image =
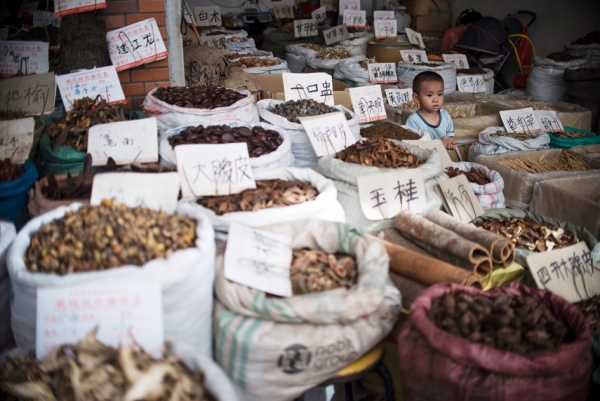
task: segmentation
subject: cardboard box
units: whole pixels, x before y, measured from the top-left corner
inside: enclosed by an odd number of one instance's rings
[[[411,28],[421,33],[426,32],[435,32],[442,33],[451,27],[452,21],[450,17],[424,16],[414,16],[411,21]]]
[[[446,0],[407,0],[405,3],[407,13],[412,16],[427,16],[444,17],[450,20],[452,16],[452,11],[450,1]]]

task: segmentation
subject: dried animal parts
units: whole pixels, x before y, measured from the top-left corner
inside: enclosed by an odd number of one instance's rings
[[[148,354],[134,345],[122,346],[117,349],[105,346],[96,339],[95,332],[91,332],[78,344],[55,347],[46,357],[38,361],[33,354],[15,358],[8,357],[0,375],[0,389],[19,400],[54,401],[123,401],[146,400],[208,401],[215,399],[203,388],[204,377],[202,373],[190,371],[177,356],[167,353],[163,359],[154,359]]]
[[[169,144],[173,147],[184,144],[213,144],[236,143],[246,143],[248,148],[248,153],[251,158],[261,156],[273,152],[282,144],[283,140],[279,133],[273,130],[266,130],[260,126],[256,126],[252,128],[244,127],[230,127],[226,125],[216,126],[206,126],[200,125],[196,127],[189,127],[178,134],[169,138]]]
[[[338,252],[334,254],[330,254],[319,250],[302,249],[298,250],[294,250],[292,264],[290,272],[293,294],[296,295],[325,291],[337,288],[350,288],[357,282],[358,276],[357,265],[355,260],[352,256]]]
[[[304,100],[292,101],[288,101],[284,103],[276,105],[275,108],[268,110],[287,119],[291,122],[300,123],[298,117],[314,116],[327,114],[341,111],[318,101],[302,99]],[[345,111],[346,120],[351,120],[351,115]]]
[[[223,215],[227,213],[236,212],[258,211],[263,209],[290,206],[314,200],[318,194],[318,190],[309,183],[298,181],[287,181],[277,179],[273,180],[256,180],[257,189],[247,189],[237,194],[211,197],[205,197],[198,200],[197,203],[213,211],[218,215]]]
[[[559,62],[566,62],[571,61],[582,58],[583,57],[579,56],[572,55],[564,51],[560,52],[554,52],[547,55],[546,58]]]
[[[529,134],[521,133],[512,133],[500,131],[497,132],[497,133],[489,135],[492,137],[501,137],[503,136],[508,137],[522,141],[523,141],[535,138]]]
[[[100,206],[85,206],[73,211],[66,212],[63,218],[56,219],[41,227],[33,237],[24,258],[27,269],[33,272],[64,274],[111,269],[128,265],[141,266],[152,259],[168,257],[177,250],[193,247],[196,239],[196,222],[186,216],[169,214],[142,207],[130,208],[119,202],[110,200],[103,200]]]
[[[388,139],[403,140],[416,140],[421,139],[419,135],[405,128],[395,124],[388,122],[376,122],[372,126],[365,128],[361,129],[360,134],[363,137],[367,138],[371,138],[376,136],[380,136]]]
[[[9,182],[14,181],[21,177],[25,172],[25,168],[21,165],[13,164],[9,158],[5,158],[4,161],[0,162],[0,182]]]
[[[48,126],[48,130],[53,148],[61,146],[65,146],[70,147],[78,151],[87,151],[88,133],[89,128],[95,125],[121,121],[125,121],[124,109],[122,104],[116,104],[110,105],[99,95],[94,99],[86,97],[74,101],[73,109],[57,123],[52,123]]]
[[[269,67],[281,64],[280,60],[263,59],[256,57],[245,57],[234,62],[230,62],[230,65],[236,66],[240,66],[242,68]]]
[[[230,106],[246,97],[246,95],[230,89],[213,86],[205,86],[201,87],[166,87],[168,88],[159,87],[153,96],[162,101],[172,105],[186,108],[211,109]]]
[[[301,47],[319,52],[323,50],[324,49],[320,46],[316,44],[312,43],[309,43],[301,45]]]
[[[359,64],[363,69],[367,70],[368,68],[368,64],[372,63],[376,63],[376,61],[375,57],[371,58],[367,58],[363,60],[359,61]]]
[[[579,302],[574,304],[584,315],[588,321],[592,332],[600,333],[600,295],[596,295],[585,301]]]
[[[535,351],[553,350],[570,341],[572,334],[563,320],[557,317],[543,304],[529,296],[521,296],[511,297],[505,294],[492,298],[480,295],[474,296],[463,293],[448,294],[433,300],[431,308],[427,313],[428,318],[439,328],[450,333],[467,339],[472,342],[489,346],[499,349],[524,354]]]
[[[337,154],[337,158],[345,162],[359,164],[368,166],[388,168],[398,168],[402,167],[411,168],[415,168],[424,163],[425,161],[412,154],[409,150],[388,140],[381,137],[373,137],[354,144],[346,148]]]
[[[518,248],[526,249],[536,252],[543,252],[566,247],[580,242],[576,233],[567,231],[559,227],[544,223],[538,223],[531,220],[528,215],[523,218],[514,217],[494,218],[490,218],[477,222],[476,226],[503,236],[510,240]]]
[[[339,46],[333,47],[324,49],[319,52],[316,57],[319,59],[325,59],[323,60],[332,59],[346,59],[352,57],[352,55],[346,48]]]
[[[446,174],[451,178],[455,177],[459,175],[465,175],[468,181],[472,183],[475,183],[480,185],[484,185],[490,183],[491,181],[482,171],[476,168],[472,168],[467,171],[464,171],[458,168],[449,167],[446,171]]]
[[[530,173],[537,173],[553,171],[585,171],[589,170],[589,166],[585,160],[579,156],[578,156],[562,151],[559,157],[545,159],[538,161],[525,157],[506,158],[498,161],[498,163],[518,171],[522,171]]]

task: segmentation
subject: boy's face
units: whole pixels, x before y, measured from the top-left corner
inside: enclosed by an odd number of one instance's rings
[[[413,93],[413,99],[420,104],[421,109],[427,112],[438,112],[444,103],[444,87],[443,83],[434,81],[426,81],[421,83],[419,93]]]

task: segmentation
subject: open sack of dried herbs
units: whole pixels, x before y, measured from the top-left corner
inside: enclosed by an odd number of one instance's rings
[[[338,193],[338,199],[344,208],[346,215],[346,223],[376,235],[385,228],[393,227],[393,219],[381,220],[368,220],[361,209],[357,184],[357,177],[389,172],[399,169],[414,169],[421,172],[425,183],[426,201],[426,208],[424,212],[441,207],[441,201],[435,190],[436,184],[448,178],[442,167],[440,155],[431,150],[424,150],[416,146],[378,137],[365,139],[354,144],[335,155],[324,156],[318,160],[318,165],[315,170],[333,181]]]
[[[290,72],[290,70],[286,61],[276,57],[252,56],[247,57],[242,57],[229,61],[227,64],[240,67],[248,74],[278,74]]]
[[[372,138],[376,136],[380,136],[387,139],[393,139],[398,141],[409,140],[431,140],[431,136],[430,133],[420,129],[394,123],[387,121],[377,122],[371,124],[362,124],[360,132],[361,137],[366,138]]]
[[[506,206],[504,195],[503,196],[504,181],[501,175],[496,171],[491,170],[485,166],[476,163],[464,162],[457,162],[445,170],[450,178],[464,174],[469,182],[472,189],[483,209],[490,209],[505,208]]]
[[[306,132],[298,119],[300,117],[323,115],[336,112],[343,112],[345,115],[352,134],[356,140],[360,140],[360,128],[358,124],[359,118],[355,113],[341,105],[329,106],[325,104],[311,100],[288,101],[269,99],[259,101],[256,105],[261,119],[288,133],[292,142],[292,151],[295,160],[294,167],[299,167],[303,168],[316,166],[318,158],[314,151]]]
[[[285,46],[285,58],[289,68],[291,72],[296,73],[300,73],[306,65],[306,56],[316,56],[323,48],[319,45],[312,43],[302,43],[298,44],[294,44]]]
[[[0,361],[0,390],[17,400],[76,401],[76,400],[101,401],[156,400],[200,401],[236,401],[242,399],[240,394],[223,371],[211,358],[180,342],[166,341],[161,357],[152,356],[135,344],[114,348],[101,343],[96,337],[96,332],[92,331],[76,344],[68,344],[56,347],[46,356],[37,361],[33,349],[18,348],[4,355]]]
[[[291,149],[292,144],[288,133],[282,129],[269,124],[258,122],[243,123],[235,122],[225,122],[216,124],[180,127],[168,130],[159,137],[159,155],[162,164],[176,164],[175,147],[186,144],[213,144],[246,143],[250,160],[250,165],[254,171],[269,171],[277,168],[294,166],[294,159]]]
[[[339,80],[346,79],[361,84],[370,84],[370,79],[368,69],[368,63],[376,63],[375,57],[369,58],[365,57],[359,60],[351,59],[341,60],[335,67],[333,75],[334,78]]]
[[[335,222],[345,222],[344,210],[337,199],[337,192],[332,181],[309,169],[302,169],[290,167],[267,171],[253,172],[257,189],[247,189],[237,194],[217,196],[207,196],[196,199],[184,199],[179,203],[189,203],[195,207],[204,208],[216,232],[228,232],[230,224],[234,222],[251,227],[259,227],[271,224],[302,219],[319,219]]]
[[[216,359],[222,367],[244,367],[229,370],[230,377],[244,393],[248,400],[277,401],[293,400],[307,390],[328,379],[343,367],[356,360],[385,337],[393,328],[401,308],[401,295],[388,277],[389,258],[383,246],[347,225],[317,220],[299,220],[260,228],[263,230],[291,236],[295,256],[290,269],[291,281],[296,295],[286,298],[277,297],[225,279],[223,262],[226,243],[219,245],[216,261],[215,292],[217,298],[214,317],[216,345]]]
[[[305,58],[307,66],[317,69],[334,70],[336,67],[342,60],[347,61],[353,61],[357,63],[365,58],[364,55],[353,55],[347,48],[337,45],[339,46],[328,47],[324,48],[315,55],[306,55]]]
[[[36,297],[38,288],[55,288],[89,284],[134,283],[154,282],[159,284],[162,291],[165,337],[190,344],[207,355],[211,355],[211,334],[212,292],[214,265],[214,231],[205,211],[184,204],[178,205],[174,215],[140,207],[130,208],[116,201],[104,200],[100,206],[87,206],[79,204],[59,208],[33,219],[19,232],[7,256],[7,264],[12,286],[12,329],[18,347],[35,346],[36,318]]]
[[[517,133],[508,133],[504,127],[494,126],[486,128],[479,133],[478,140],[474,142],[469,149],[468,160],[472,163],[478,155],[493,155],[517,151],[527,151],[531,150],[548,149],[550,142],[550,138],[547,132],[537,132],[529,134]]]

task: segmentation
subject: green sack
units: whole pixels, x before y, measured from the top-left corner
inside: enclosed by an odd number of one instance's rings
[[[600,144],[600,135],[589,131],[583,130],[578,129],[570,127],[564,127],[566,132],[584,132],[588,134],[588,137],[578,138],[564,138],[555,136],[553,133],[548,133],[551,140],[550,145],[551,148],[559,148],[568,149],[575,146],[583,146],[596,144]]]
[[[69,173],[80,173],[83,168],[83,163],[87,153],[85,152],[78,151],[72,148],[64,146],[60,146],[53,149],[51,145],[50,135],[45,131],[40,140],[40,152],[41,156],[40,175],[42,177],[46,175],[51,171],[57,175],[63,175]]]

